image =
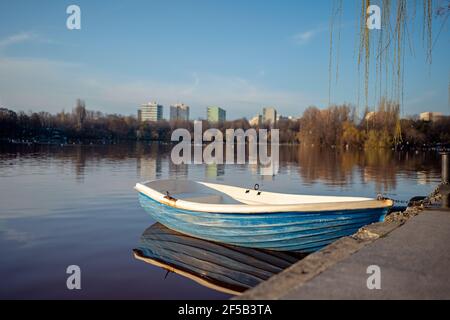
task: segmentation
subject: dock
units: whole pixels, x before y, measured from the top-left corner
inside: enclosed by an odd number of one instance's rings
[[[241,295],[238,299],[385,299],[450,299],[450,210],[446,209],[425,210],[405,221],[389,221],[368,226],[353,236],[340,239],[324,249],[309,256],[265,282]],[[379,288],[368,287],[367,283],[372,274],[372,267],[379,268]]]

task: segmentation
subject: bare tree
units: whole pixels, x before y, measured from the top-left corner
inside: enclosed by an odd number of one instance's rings
[[[83,126],[83,124],[86,118],[87,114],[86,110],[85,103],[83,100],[79,99],[77,99],[76,106],[74,110],[73,111],[73,115],[74,115],[78,130],[81,130]]]

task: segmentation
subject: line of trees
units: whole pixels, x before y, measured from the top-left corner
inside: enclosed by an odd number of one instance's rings
[[[358,119],[355,107],[349,105],[331,106],[325,109],[319,109],[313,106],[306,109],[300,121],[300,129],[297,137],[299,142],[306,145],[312,145],[359,148],[390,148],[394,147],[405,148],[412,148],[429,147],[439,145],[450,145],[450,117],[444,115],[435,121],[423,121],[416,116],[401,119],[399,105],[386,99],[382,99],[376,111],[365,110],[362,120]]]
[[[450,117],[443,117],[436,121],[423,121],[415,117],[400,120],[400,112],[398,104],[382,99],[376,111],[370,112],[366,110],[361,121],[357,115],[356,108],[350,105],[336,105],[323,109],[312,107],[307,108],[300,119],[283,119],[278,121],[276,127],[280,130],[280,143],[299,143],[307,145],[358,148],[424,147],[434,146],[438,144],[450,145]],[[78,100],[75,108],[70,112],[63,111],[56,114],[51,114],[47,112],[16,112],[0,107],[0,140],[31,142],[52,142],[76,143],[98,141],[108,142],[122,140],[146,140],[166,142],[170,141],[172,131],[178,128],[186,128],[193,134],[193,121],[175,121],[141,122],[134,116],[126,116],[114,114],[107,114],[87,110],[84,101]],[[204,131],[212,126],[220,130],[241,128],[245,130],[251,127],[248,121],[245,118],[212,125],[204,121],[203,126]],[[255,129],[268,129],[270,124],[262,124]]]

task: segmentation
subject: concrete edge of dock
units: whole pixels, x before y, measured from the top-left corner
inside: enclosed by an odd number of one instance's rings
[[[409,207],[403,212],[396,212],[389,214],[384,222],[375,223],[361,228],[358,232],[351,236],[344,237],[336,241],[319,251],[311,254],[280,273],[263,282],[255,287],[246,291],[242,295],[231,298],[238,300],[271,300],[282,299],[290,292],[300,288],[311,280],[319,275],[339,262],[344,260],[368,245],[386,236],[390,233],[403,225],[410,219],[424,212],[424,206],[423,204],[413,207]],[[441,196],[438,189],[427,198],[433,203],[439,202]]]

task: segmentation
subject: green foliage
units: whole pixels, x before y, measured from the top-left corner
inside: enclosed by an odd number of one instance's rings
[[[381,148],[387,148],[391,147],[392,143],[392,140],[388,132],[385,130],[382,131],[370,130],[367,135],[367,139],[365,141],[364,146],[366,149]]]
[[[366,135],[364,131],[359,130],[352,122],[345,122],[343,125],[342,142],[344,146],[353,147],[360,147],[364,145],[366,139]]]

